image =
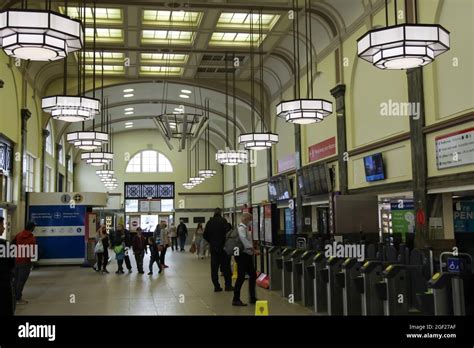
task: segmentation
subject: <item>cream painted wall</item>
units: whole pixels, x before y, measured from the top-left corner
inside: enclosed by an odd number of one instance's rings
[[[308,147],[328,139],[334,136],[336,137],[336,152],[337,150],[337,117],[335,111],[332,115],[324,119],[324,121],[316,124],[307,125],[302,127],[302,165],[305,165],[309,163],[309,156]],[[335,61],[335,55],[332,53],[326,57],[323,61],[318,64],[317,69],[320,74],[317,75],[314,84],[314,97],[325,99],[334,103],[334,99],[329,91],[336,86]]]
[[[396,182],[404,181],[412,179],[412,172],[411,161],[409,160],[410,156],[410,145],[409,141],[399,143],[378,149],[377,150],[355,156],[349,158],[348,167],[348,181],[349,189],[353,189],[374,186]],[[363,157],[377,152],[381,152],[383,157],[386,176],[386,180],[370,183],[366,181]]]
[[[474,128],[474,122],[470,122],[454,127],[440,131],[429,134],[426,137],[427,157],[427,161],[428,177],[432,177],[451,174],[470,172],[474,172],[474,164],[463,166],[438,170],[436,160],[436,148],[435,139],[437,136],[444,135],[454,132],[470,128]]]
[[[269,184],[266,183],[255,186],[252,187],[252,204],[259,204],[263,201],[268,201],[268,185]]]
[[[187,168],[182,164],[186,163],[186,152],[170,151],[156,130],[138,130],[136,131],[122,132],[114,135],[114,169],[120,185],[117,189],[110,192],[123,192],[123,182],[144,182],[148,181],[171,182],[175,182],[176,193],[188,191],[181,185],[188,180]],[[156,150],[164,154],[170,160],[174,170],[174,173],[125,173],[127,163],[124,159],[130,159],[139,151],[148,149],[151,144],[151,149]],[[75,181],[75,188],[78,192],[83,190],[102,192],[106,191],[104,187],[95,173],[98,168],[83,163],[79,163],[81,157],[77,156],[75,160],[78,165],[76,166]],[[217,171],[217,175],[191,190],[190,192],[202,193],[211,192],[222,192],[222,175],[221,170],[215,161],[211,161],[211,168]],[[214,196],[203,195],[203,196],[193,198],[185,197],[185,204],[198,205],[199,208],[213,208],[222,202],[214,199]],[[182,197],[176,194],[175,201],[175,206],[178,207],[178,202]],[[214,156],[215,150],[211,148],[211,156]],[[201,153],[201,157],[202,164],[204,159],[204,153]],[[194,200],[201,199],[199,204]]]

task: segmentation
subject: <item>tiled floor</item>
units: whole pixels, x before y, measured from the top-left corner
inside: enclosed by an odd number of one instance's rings
[[[199,259],[194,254],[168,251],[166,262],[170,267],[158,276],[156,266],[154,276],[138,274],[133,260],[133,274],[115,275],[116,267],[115,260],[108,267],[110,274],[104,275],[94,272],[91,268],[69,267],[44,267],[33,270],[24,290],[24,298],[30,302],[26,305],[17,306],[17,315],[255,315],[255,306],[241,307],[231,307],[232,293],[226,292],[214,293],[210,275],[210,258]],[[257,295],[259,299],[268,301],[270,315],[311,315],[312,311],[297,304],[290,304],[287,299],[282,298],[279,292],[274,292],[257,287]],[[242,300],[246,302],[248,295],[246,281],[242,290]],[[145,256],[145,266],[149,259]]]

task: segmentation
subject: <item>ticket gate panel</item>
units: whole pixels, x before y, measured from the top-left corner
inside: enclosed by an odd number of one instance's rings
[[[343,313],[345,316],[352,315],[362,315],[361,305],[360,286],[362,278],[359,278],[359,272],[361,265],[356,259],[349,258],[344,261],[342,265],[341,277],[343,278],[342,284],[343,288]]]
[[[291,267],[292,269],[291,260],[291,253],[295,250],[292,248],[286,248],[282,251],[281,256],[281,260],[282,269],[281,267],[282,286],[281,290],[283,298],[284,297],[288,297],[291,293]]]
[[[407,279],[408,281],[407,268],[403,265],[389,265],[382,273],[383,281],[380,283],[386,285],[382,288],[379,284],[379,289],[384,288],[385,294],[382,298],[384,310],[384,315],[388,316],[399,315],[408,315],[408,286]]]
[[[269,257],[270,255],[269,264],[270,289],[271,290],[281,290],[282,284],[282,275],[281,268],[278,267],[277,262],[278,258],[281,258],[281,254],[282,250],[281,247],[273,246],[268,251]]]
[[[304,306],[313,306],[313,277],[308,269],[311,265],[312,259],[315,253],[314,251],[305,251],[301,257],[300,261],[296,265],[296,271],[299,277],[301,285],[301,299],[299,302]],[[313,276],[314,274],[314,268],[312,268]]]
[[[340,272],[342,265],[343,259],[334,257],[330,257],[326,262],[327,278],[327,284],[326,282],[327,291],[328,315],[343,315],[343,307],[342,290],[341,281],[338,281],[337,278],[341,279],[336,275]]]
[[[293,300],[300,302],[302,297],[301,292],[301,283],[300,274],[302,273],[297,271],[301,267],[297,265],[300,261],[301,257],[306,250],[298,249],[293,251],[290,258],[291,268],[289,269],[291,278],[291,295],[293,295]]]
[[[383,302],[377,295],[377,286],[376,284],[382,280],[381,274],[382,270],[382,263],[377,261],[368,261],[363,264],[360,270],[362,278],[362,282],[361,305],[362,315],[366,316],[373,315],[383,315]]]
[[[326,314],[328,309],[327,308],[327,291],[326,282],[323,278],[323,273],[327,273],[327,270],[325,270],[325,259],[322,253],[319,253],[314,256],[312,261],[314,269],[313,277],[313,296],[314,312],[321,314]]]

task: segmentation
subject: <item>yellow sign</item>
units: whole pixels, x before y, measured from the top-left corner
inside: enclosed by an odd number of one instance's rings
[[[256,302],[255,313],[256,316],[267,316],[269,315],[268,306],[268,301],[264,300],[260,300]]]
[[[393,269],[393,265],[389,265],[386,269],[386,270],[384,271],[389,272]]]
[[[236,263],[234,260],[234,264],[233,271],[232,280],[236,280],[238,275],[237,261]]]
[[[371,263],[368,261],[366,261],[363,266],[363,268],[365,268]]]
[[[432,280],[436,280],[440,278],[440,273],[439,272],[437,273],[432,276]]]

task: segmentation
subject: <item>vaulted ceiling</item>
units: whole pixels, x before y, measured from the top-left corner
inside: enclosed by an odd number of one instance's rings
[[[108,100],[114,131],[157,127],[151,119],[165,109],[172,110],[180,105],[201,113],[204,99],[209,99],[211,111],[211,125],[215,147],[223,147],[226,137],[226,109],[224,81],[225,72],[233,72],[233,58],[238,58],[240,64],[236,67],[237,125],[241,132],[252,130],[250,118],[251,98],[249,85],[250,75],[250,65],[249,52],[252,39],[263,52],[263,67],[255,58],[257,84],[261,84],[259,70],[263,68],[263,83],[265,95],[265,124],[268,124],[269,109],[276,107],[269,102],[277,98],[284,89],[293,86],[293,59],[292,18],[289,12],[292,8],[292,0],[260,0],[255,2],[240,0],[194,0],[170,2],[146,0],[136,1],[112,0],[97,0],[96,69],[99,76],[103,68],[107,83],[104,93]],[[342,39],[364,24],[364,20],[384,5],[384,0],[313,0],[311,4],[312,44],[311,49],[316,63],[338,45]],[[54,84],[63,79],[63,62],[47,63],[31,62],[24,65],[28,77],[43,94]],[[90,78],[93,68],[93,40],[92,1],[87,1],[86,20],[86,72]],[[262,22],[263,37],[250,34],[251,9],[255,10],[254,23]],[[69,68],[68,83],[74,85],[77,55],[67,61]],[[304,57],[305,23],[300,18],[300,54]],[[78,2],[68,1],[68,16],[77,17]],[[0,1],[0,8],[18,7],[22,1]],[[64,1],[53,1],[53,9],[65,13]],[[192,91],[190,99],[183,99],[179,97],[182,88]],[[79,125],[63,125],[61,134],[77,129]],[[29,7],[43,7],[44,1],[29,0]],[[134,89],[132,97],[124,98],[124,89]],[[134,122],[133,127],[125,128],[125,122]],[[306,0],[299,0],[299,9],[303,8]],[[260,115],[259,100],[255,112]],[[133,114],[124,109],[133,107]],[[230,56],[226,68],[226,53]],[[90,128],[93,124],[89,121],[86,127]],[[104,54],[104,65],[100,64]],[[167,94],[162,91],[166,86]],[[257,34],[258,25],[254,25]]]

